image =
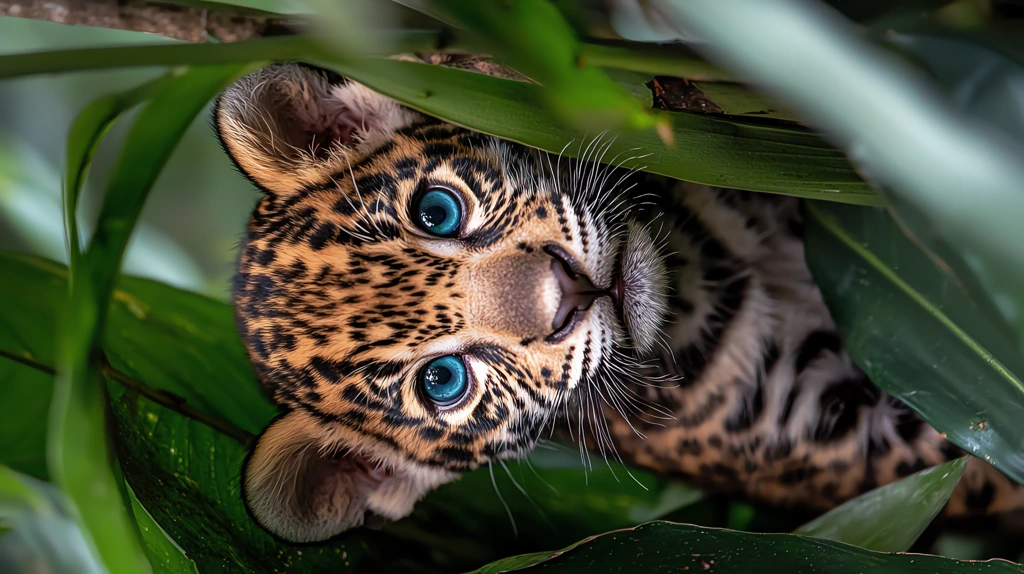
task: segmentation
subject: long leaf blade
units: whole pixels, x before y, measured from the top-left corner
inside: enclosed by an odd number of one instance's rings
[[[144,84],[128,91],[107,95],[92,101],[79,113],[71,127],[67,142],[65,173],[63,193],[65,224],[65,232],[68,244],[68,256],[72,266],[76,266],[79,255],[79,245],[80,239],[76,216],[78,199],[94,154],[97,147],[111,125],[124,112],[145,100],[161,87],[167,80],[166,76]]]
[[[88,247],[71,272],[69,304],[60,338],[59,372],[50,419],[48,457],[51,474],[74,502],[81,527],[92,540],[106,567],[113,573],[149,572],[149,564],[139,543],[136,525],[127,512],[107,434],[107,401],[104,384],[93,358],[102,333],[107,308],[123,253],[146,196],[170,152],[193,119],[215,93],[222,89],[244,69],[240,65],[190,70],[157,93],[136,120],[107,189],[96,232]],[[67,218],[75,219],[73,211]]]
[[[946,504],[964,471],[968,461],[967,457],[954,460],[868,492],[841,505],[797,529],[794,533],[851,544],[877,552],[900,552],[908,550]]]
[[[789,574],[817,574],[825,571],[831,574],[930,574],[1019,573],[1024,571],[1020,565],[1000,560],[978,562],[962,561],[927,555],[879,553],[836,542],[789,534],[756,534],[666,522],[652,522],[633,528],[614,531],[585,540],[545,557],[541,554],[505,559],[496,567],[485,566],[473,574],[536,569],[560,574],[594,572],[596,567],[609,572],[730,572],[785,572]]]

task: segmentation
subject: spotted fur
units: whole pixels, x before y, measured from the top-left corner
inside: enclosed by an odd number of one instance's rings
[[[420,115],[341,77],[301,65],[277,65],[244,78],[219,98],[215,121],[224,147],[240,168],[264,193],[250,220],[234,291],[238,323],[253,364],[283,412],[260,437],[244,468],[244,497],[257,520],[273,533],[294,542],[326,539],[376,516],[397,520],[431,489],[490,461],[526,456],[546,429],[561,425],[596,451],[660,472],[681,475],[713,489],[742,493],[762,502],[823,510],[870,488],[963,454],[869,381],[843,351],[841,340],[804,262],[799,205],[795,199],[709,188],[556,157]],[[986,464],[974,459],[948,510],[957,514],[1004,511],[1021,504],[1020,490]],[[559,248],[560,261],[604,289],[621,283],[625,303],[598,296],[566,337],[552,337],[563,289],[551,265]],[[443,185],[463,197],[467,219],[459,239],[434,239],[417,228],[410,205],[429,185]],[[454,352],[464,357],[472,380],[467,396],[452,406],[434,407],[417,388],[416,374],[431,359]],[[605,145],[596,140],[583,150],[590,159],[602,156]]]

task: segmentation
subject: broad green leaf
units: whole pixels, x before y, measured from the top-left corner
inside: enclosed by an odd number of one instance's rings
[[[907,477],[899,481],[874,489],[843,504],[797,529],[794,533],[845,543],[880,552],[906,552],[943,508],[961,478],[969,458],[963,457]]]
[[[138,500],[134,492],[129,487],[129,495],[133,514],[137,522],[150,563],[155,572],[170,574],[199,574],[196,564],[186,556],[184,551],[156,522],[146,509]]]
[[[156,43],[146,40],[147,35],[139,34],[140,45],[108,47],[91,47],[11,54],[0,56],[0,80],[30,75],[119,68],[164,66],[171,67],[178,66],[236,64],[263,61],[297,59],[322,52],[322,47],[312,39],[302,36],[271,37],[254,40],[216,44]]]
[[[51,475],[66,492],[76,508],[75,515],[86,536],[90,537],[105,566],[114,574],[144,572],[151,570],[138,541],[138,529],[125,506],[109,443],[105,385],[93,358],[102,336],[104,321],[122,256],[133,227],[150,188],[180,137],[207,101],[245,70],[242,66],[232,65],[188,70],[156,92],[135,121],[106,190],[95,234],[80,258],[71,260],[70,294],[58,340],[58,372],[51,411],[47,453]],[[76,219],[75,203],[69,203],[67,221]],[[88,160],[71,157],[71,165],[84,166]],[[91,153],[91,144],[78,149],[83,154]],[[77,196],[77,190],[67,190],[72,198]],[[80,173],[76,172],[74,181],[81,183]]]
[[[0,350],[0,405],[17,405],[12,409],[4,409],[0,419],[0,464],[39,479],[48,478],[45,453],[46,443],[46,421],[52,396],[53,384],[53,373],[33,368],[12,360],[4,360],[5,355]],[[8,335],[17,333],[8,322],[10,316],[5,312],[0,314],[0,330]],[[52,328],[46,328],[48,332],[52,335]],[[9,347],[1,347],[5,352]],[[26,333],[30,338],[32,333]]]
[[[1019,377],[1024,371],[1018,351],[987,318],[955,281],[935,267],[899,230],[884,211],[816,202],[808,203],[807,258],[813,274],[844,337],[848,353],[878,385],[917,411],[927,422],[967,452],[982,458],[1018,482],[1024,482],[1024,430],[1019,423],[1024,417],[1024,384]]]
[[[122,277],[114,295],[107,322],[103,348],[112,366],[104,368],[117,425],[116,441],[127,482],[151,517],[202,571],[223,569],[225,560],[238,562],[240,569],[286,568],[321,570],[365,570],[408,567],[412,563],[445,571],[466,570],[503,556],[565,545],[586,536],[656,518],[694,502],[701,494],[677,483],[632,470],[632,477],[615,464],[613,472],[595,460],[593,472],[582,471],[577,452],[542,450],[532,463],[495,464],[493,483],[489,469],[482,469],[441,488],[419,503],[411,517],[378,531],[358,531],[326,544],[294,546],[274,540],[251,521],[240,499],[239,472],[248,440],[276,413],[259,388],[235,329],[231,306],[148,280]],[[52,329],[58,318],[57,302],[66,288],[66,268],[26,255],[0,254],[0,274],[19,278],[0,285],[0,366],[16,364],[15,376],[2,381],[3,388],[31,387],[42,396],[53,356]],[[0,402],[0,420],[26,406]],[[154,565],[159,567],[159,555],[145,541]],[[510,512],[520,534],[514,536]],[[0,462],[8,454],[0,448]],[[21,421],[30,430],[32,420]]]
[[[928,574],[1021,573],[1024,569],[1020,565],[1001,560],[961,561],[926,555],[878,553],[841,543],[788,534],[756,534],[664,522],[653,522],[635,528],[625,529],[593,537],[551,554],[547,559],[537,563],[538,555],[522,557],[522,562],[511,558],[502,559],[501,568],[484,567],[475,573],[508,571],[507,567],[558,573],[621,572],[675,573],[680,572],[707,573],[783,572],[790,574],[864,574]]]
[[[102,349],[113,370],[134,381],[145,381],[157,399],[178,406],[192,417],[220,425],[222,432],[243,442],[260,431],[276,412],[259,388],[234,325],[230,305],[148,280],[124,277],[112,295]],[[55,361],[53,340],[60,302],[66,289],[67,267],[38,258],[9,253],[4,254],[0,275],[15,277],[19,280],[3,282],[0,292],[12,304],[0,306],[0,355],[13,359],[0,382],[0,397],[14,399],[0,404],[20,406],[12,418],[0,417],[0,431],[7,428],[8,421],[28,437],[33,430],[31,422],[41,423],[46,418],[32,415],[49,403],[52,382],[37,373],[51,372]],[[32,449],[11,439],[11,451],[0,447],[0,461],[28,473],[33,469],[13,465],[7,457],[11,452],[31,456]],[[8,434],[0,434],[0,446],[5,445]],[[21,380],[21,386],[8,383]]]
[[[627,470],[616,464],[609,467],[596,460],[593,471],[585,472],[580,464],[578,451],[569,454],[572,463],[564,467],[542,457],[532,457],[533,462],[507,462],[504,468],[495,462],[493,470],[485,469],[466,475],[454,483],[441,487],[413,512],[413,522],[433,530],[454,533],[491,532],[497,535],[476,540],[477,545],[487,549],[491,556],[501,556],[519,552],[514,548],[545,549],[609,530],[631,526],[664,516],[699,500],[702,494],[693,488],[636,470]],[[510,545],[505,538],[519,539]],[[403,526],[400,522],[394,530],[399,532]]]
[[[543,98],[541,86],[482,75],[478,73],[411,62],[372,58],[344,60],[327,53],[307,37],[267,39],[219,45],[180,45],[80,50],[0,57],[0,78],[21,73],[102,67],[237,62],[276,59],[294,59],[323,64],[423,112],[472,129],[556,153],[577,154],[596,133],[584,134],[563,128],[555,115],[535,102]],[[603,160],[609,161],[622,151],[620,158],[646,156],[632,163],[648,171],[700,183],[868,205],[878,205],[878,195],[856,174],[843,154],[807,130],[797,127],[772,127],[736,120],[681,113],[672,115],[674,147],[665,145],[653,132],[641,132],[619,135]]]

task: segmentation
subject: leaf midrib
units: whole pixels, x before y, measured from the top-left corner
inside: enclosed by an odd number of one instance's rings
[[[865,262],[889,281],[948,329],[960,341],[992,367],[994,371],[1010,383],[1024,396],[1024,384],[992,354],[939,309],[928,301],[926,297],[901,278],[880,259],[859,244],[837,224],[833,218],[818,211],[812,204],[808,203],[807,208],[821,224],[821,225]]]
[[[169,392],[153,388],[115,368],[103,357],[98,368],[105,377],[114,380],[135,391],[147,399],[184,417],[200,423],[234,440],[244,447],[248,447],[253,439],[253,435],[227,421],[215,418],[189,405],[186,399]],[[7,350],[0,348],[0,358],[4,358],[51,376],[56,376],[57,370],[52,366],[32,358],[19,355]]]

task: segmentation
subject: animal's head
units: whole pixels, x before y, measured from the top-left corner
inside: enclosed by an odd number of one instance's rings
[[[224,93],[218,103],[215,122],[226,151],[264,194],[255,211],[241,252],[235,294],[238,322],[253,364],[284,412],[261,435],[244,468],[243,492],[254,517],[272,532],[291,541],[316,541],[363,524],[369,516],[399,519],[429,490],[489,461],[526,455],[547,425],[568,409],[580,389],[608,379],[632,376],[639,350],[651,347],[664,314],[665,273],[649,232],[629,219],[619,172],[566,163],[526,148],[425,117],[367,89],[329,73],[298,65],[278,65],[248,76]]]

